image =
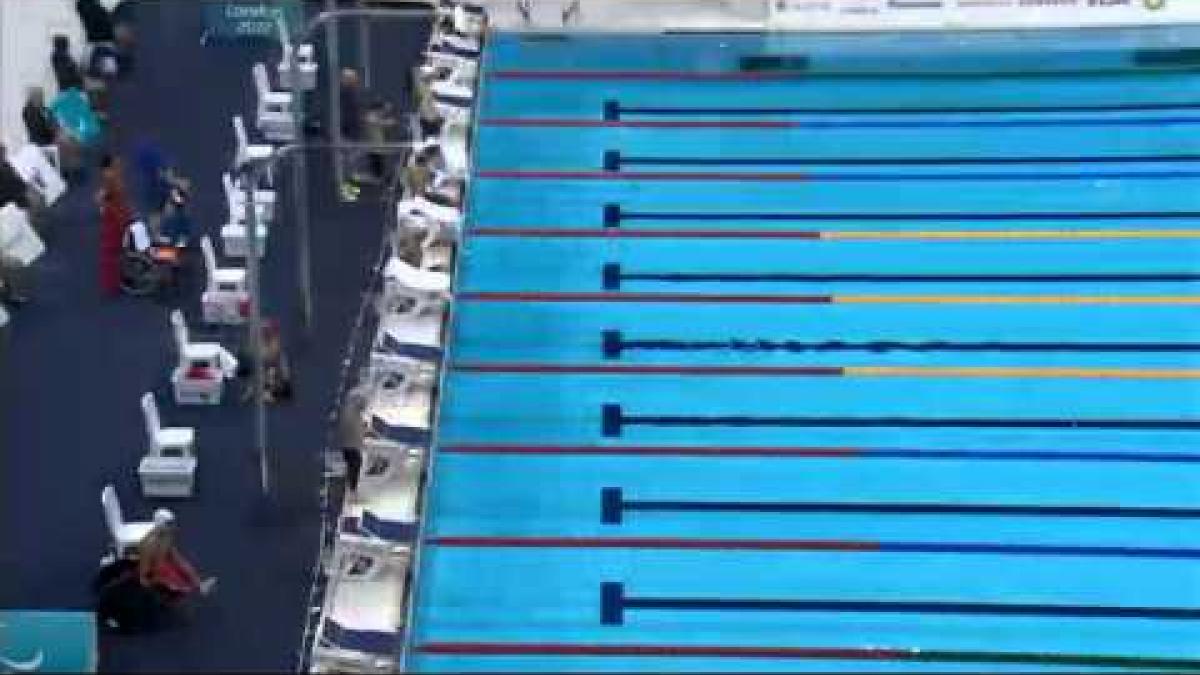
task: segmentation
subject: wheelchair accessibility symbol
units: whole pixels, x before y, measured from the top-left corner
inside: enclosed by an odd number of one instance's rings
[[[43,650],[39,650],[30,658],[25,660],[10,658],[4,655],[0,655],[0,673],[25,673],[37,671],[43,665],[45,658],[45,654]],[[0,628],[4,628],[6,624],[0,624]]]

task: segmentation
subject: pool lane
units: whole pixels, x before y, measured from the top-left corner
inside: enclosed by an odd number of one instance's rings
[[[922,180],[842,182],[807,180],[779,183],[750,180],[697,182],[688,180],[644,181],[612,178],[606,180],[490,178],[477,179],[473,187],[477,197],[471,206],[473,227],[541,227],[570,228],[602,226],[605,205],[616,205],[626,212],[661,214],[698,213],[720,214],[736,223],[739,216],[761,229],[795,229],[795,223],[744,217],[748,214],[775,213],[845,213],[1014,212],[1013,193],[1022,194],[1019,212],[1146,212],[1195,211],[1196,178],[1102,178],[1060,180],[1028,179],[941,181]],[[710,228],[717,223],[706,222],[697,226]],[[538,198],[521,198],[522,192]]]
[[[746,364],[761,365],[893,365],[1094,366],[1195,367],[1200,335],[1192,308],[1184,306],[970,305],[943,306],[933,311],[914,311],[911,306],[815,305],[800,309],[745,305],[658,305],[651,311],[620,304],[522,303],[463,303],[459,307],[463,319],[455,329],[456,359],[469,362]]]
[[[967,292],[1052,293],[1193,293],[1200,278],[1200,241],[1141,240],[1079,241],[964,241],[936,242],[891,241],[875,242],[794,240],[739,242],[736,255],[729,255],[730,243],[722,240],[618,240],[610,242],[580,239],[471,237],[465,252],[473,260],[459,287],[464,291],[571,291],[795,293]],[[521,275],[512,275],[513,260],[521,260]]]
[[[754,108],[806,107],[893,108],[1005,106],[1044,107],[1132,103],[1196,103],[1193,76],[1185,72],[1175,73],[1107,74],[1083,78],[1068,74],[1057,76],[957,79],[911,77],[901,78],[808,78],[755,81],[752,87],[737,81],[645,81],[611,80],[598,87],[595,81],[498,79],[488,76],[488,95],[481,100],[481,117],[602,118],[605,103],[614,100],[631,107],[712,107],[718,103]],[[664,96],[664,86],[669,84],[669,96]]]
[[[437,621],[422,628],[419,641],[630,642],[681,644],[766,645],[818,644],[847,647],[876,644],[920,645],[928,649],[994,649],[999,635],[1007,643],[1048,651],[1093,650],[1095,644],[1105,644],[1105,651],[1171,655],[1196,652],[1187,646],[1194,627],[1187,622],[1092,619],[1038,619],[912,614],[882,615],[736,611],[628,610],[621,626],[601,625],[601,583],[622,582],[630,596],[794,598],[814,597],[911,599],[969,597],[1000,601],[1018,598],[1028,602],[1184,606],[1177,589],[1196,583],[1193,566],[1167,561],[1145,564],[1146,578],[1136,585],[1127,583],[1128,566],[1113,560],[1064,561],[1056,565],[1029,565],[1016,582],[1008,571],[1013,561],[998,557],[958,559],[923,556],[861,556],[838,554],[807,554],[586,550],[476,550],[433,546],[430,554],[434,583],[464,575],[484,581],[463,594],[446,587]],[[862,670],[863,664],[847,663],[840,670]],[[531,567],[545,572],[530,576]],[[514,610],[497,613],[497,606]]]
[[[897,161],[933,158],[979,162],[1058,157],[1068,166],[1077,156],[1118,160],[1130,156],[1172,156],[1200,151],[1195,127],[1200,126],[1200,106],[1196,123],[1164,123],[1161,116],[1141,118],[1128,115],[1080,118],[1036,116],[923,116],[918,120],[877,117],[857,122],[844,116],[825,116],[781,128],[698,128],[690,126],[665,127],[573,127],[551,126],[514,126],[484,121],[480,129],[479,169],[523,169],[602,168],[606,151],[619,152],[625,168],[660,167],[664,170],[690,169],[670,159],[718,161],[724,170],[790,170],[786,167],[739,168],[727,158],[795,161],[794,169],[805,168],[803,160]],[[1067,130],[1050,122],[1077,119],[1081,122]],[[992,125],[982,129],[978,125],[986,121]],[[1155,133],[1134,133],[1149,128]]]
[[[1191,548],[1200,546],[1194,517],[1100,516],[944,514],[774,511],[768,508],[718,511],[686,508],[705,502],[740,502],[777,505],[829,502],[836,505],[941,504],[959,507],[972,505],[1149,508],[1167,506],[1188,509],[1200,507],[1193,486],[1199,468],[1193,464],[1014,461],[988,462],[987,478],[976,475],[981,464],[967,460],[927,460],[795,457],[771,459],[722,455],[707,457],[574,454],[567,448],[554,453],[477,453],[469,443],[443,445],[439,459],[448,468],[447,489],[439,492],[435,505],[444,514],[428,534],[434,537],[480,536],[551,537],[671,537],[681,539],[918,541]],[[618,522],[606,517],[607,490],[619,490],[624,501],[661,500],[680,502],[673,510],[648,508],[624,510]],[[662,475],[687,476],[687,480],[664,482]],[[1119,479],[1124,489],[1114,492],[1113,481]]]

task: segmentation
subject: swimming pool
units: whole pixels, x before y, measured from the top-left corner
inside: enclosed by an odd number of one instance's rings
[[[1200,669],[1199,415],[1200,269],[1200,79],[1192,54],[1130,32],[1079,32],[1066,37],[993,35],[970,44],[942,38],[710,36],[495,38],[488,51],[463,264],[407,664],[416,671],[874,671]]]

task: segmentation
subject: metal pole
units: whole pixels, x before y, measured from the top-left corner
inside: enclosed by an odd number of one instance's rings
[[[296,152],[292,164],[291,176],[292,182],[292,213],[297,229],[297,269],[302,321],[306,334],[311,336],[314,319],[310,246],[311,242],[309,220],[307,174],[307,159],[305,151]],[[289,64],[291,70],[292,118],[295,131],[296,142],[303,148],[304,142],[304,117],[303,110],[304,94],[301,82],[297,52],[301,43],[292,43]]]
[[[336,145],[343,142],[340,103],[340,82],[341,72],[338,33],[340,29],[336,20],[338,14],[336,0],[326,0],[327,13],[317,17],[314,22],[321,22],[327,18],[333,18],[326,29],[327,67],[329,86],[328,109],[329,131],[329,140]],[[332,159],[336,184],[335,189],[339,189],[346,182],[344,157],[343,153],[335,153]]]
[[[246,233],[247,275],[249,298],[249,315],[248,319],[254,362],[253,382],[255,405],[255,439],[260,468],[261,489],[264,497],[270,497],[270,487],[267,444],[268,440],[267,415],[265,393],[265,365],[263,356],[260,271],[257,210],[254,196],[260,173],[256,165],[252,165],[241,174],[244,189]]]
[[[359,16],[359,42],[360,66],[362,71],[363,83],[365,88],[370,89],[372,85],[372,63],[371,46],[370,25],[367,16]],[[361,10],[363,8],[364,0],[359,0],[358,6]]]

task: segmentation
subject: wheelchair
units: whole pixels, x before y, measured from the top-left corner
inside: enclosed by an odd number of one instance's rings
[[[124,238],[120,268],[121,287],[124,292],[134,297],[161,296],[177,289],[184,265],[184,248],[176,245],[153,243],[147,227],[142,221],[135,221],[127,228]]]

